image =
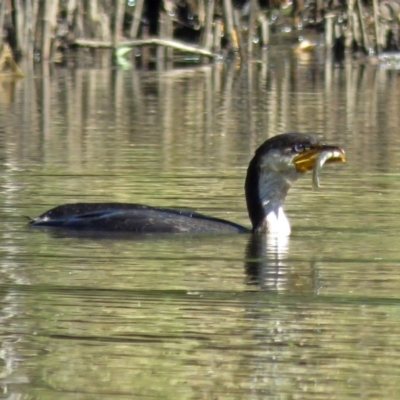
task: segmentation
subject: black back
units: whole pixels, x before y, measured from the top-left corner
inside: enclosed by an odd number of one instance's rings
[[[152,207],[138,204],[120,203],[76,203],[58,206],[50,210],[31,221],[31,225],[37,227],[55,227],[67,229],[89,230],[98,231],[104,230],[118,232],[147,233],[230,233],[237,233],[248,232],[248,229],[237,224],[222,219],[210,217],[188,210],[171,209]]]

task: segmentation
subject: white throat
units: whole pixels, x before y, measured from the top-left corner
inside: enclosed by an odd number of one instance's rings
[[[266,215],[264,222],[266,225],[266,229],[267,233],[273,236],[281,236],[286,237],[290,235],[291,231],[290,224],[284,212],[283,207],[279,207],[278,209],[269,211]]]
[[[263,231],[274,236],[289,236],[291,232],[290,224],[283,209],[283,205],[288,191],[298,177],[297,173],[283,175],[275,172],[270,172],[261,175],[259,182],[259,194],[262,206],[264,210]]]

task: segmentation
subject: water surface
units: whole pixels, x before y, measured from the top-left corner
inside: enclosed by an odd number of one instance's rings
[[[237,66],[219,65],[161,71],[121,71],[109,68],[34,69],[19,83],[0,82],[1,240],[0,275],[2,336],[0,384],[5,398],[75,399],[144,398],[207,398],[230,399],[257,398],[346,399],[359,398],[396,399],[400,390],[399,339],[400,327],[399,169],[400,161],[398,72],[370,66],[334,66],[293,62],[286,54],[270,54],[268,60]],[[247,164],[258,145],[271,136],[287,131],[313,132],[330,143],[346,148],[348,163],[326,166],[321,177],[323,188],[318,192],[311,191],[311,176],[304,178],[290,191],[286,207],[294,231],[289,241],[279,242],[243,235],[156,235],[127,240],[72,237],[28,228],[22,215],[35,216],[58,204],[79,201],[126,201],[172,207],[184,207],[249,226],[244,200],[243,185]]]

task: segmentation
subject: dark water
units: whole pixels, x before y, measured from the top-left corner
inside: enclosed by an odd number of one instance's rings
[[[0,279],[0,377],[1,399],[107,399],[111,398],[210,399],[383,399],[397,399],[400,391],[400,226],[400,156],[400,81],[398,72],[371,66],[348,65],[344,68],[293,62],[283,53],[264,62],[239,66],[220,65],[162,71],[120,71],[107,68],[34,69],[20,82],[0,81],[0,216],[1,222]],[[56,204],[78,201],[129,201],[156,205],[184,207],[249,225],[243,194],[243,182],[247,164],[258,144],[272,135],[291,130],[315,133],[329,142],[346,148],[348,163],[324,168],[321,191],[312,192],[310,175],[291,189],[286,208],[294,231],[290,240],[278,243],[245,235],[159,236],[128,240],[67,237],[27,228],[23,215],[37,215]]]

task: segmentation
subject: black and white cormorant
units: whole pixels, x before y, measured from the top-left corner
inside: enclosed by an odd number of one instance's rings
[[[77,230],[86,230],[100,232],[150,233],[240,233],[245,232],[266,233],[286,236],[290,234],[290,226],[283,209],[285,198],[290,188],[301,176],[317,167],[319,160],[323,158],[322,166],[324,162],[345,162],[345,153],[340,147],[324,145],[315,136],[297,133],[287,133],[272,137],[264,142],[256,151],[254,156],[249,165],[245,182],[245,193],[248,212],[252,225],[251,230],[232,222],[203,215],[192,211],[154,207],[136,204],[122,203],[80,203],[60,205],[31,220],[29,224],[33,227],[48,227]]]

